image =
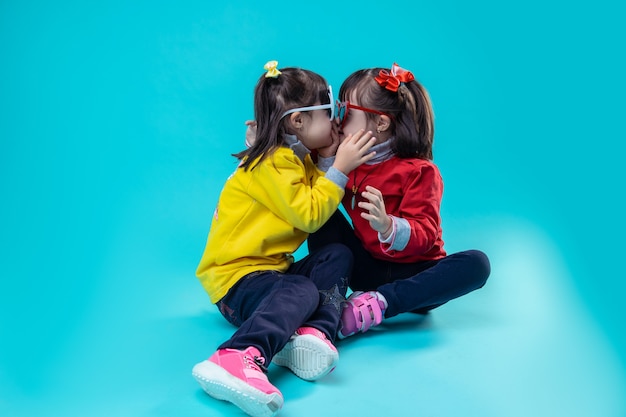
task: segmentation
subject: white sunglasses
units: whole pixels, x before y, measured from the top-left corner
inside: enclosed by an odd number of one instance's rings
[[[330,101],[329,104],[318,105],[302,107],[297,108],[289,110],[282,114],[281,119],[290,114],[300,111],[309,111],[326,109],[330,109],[330,120],[333,121],[335,117],[335,104],[331,86],[329,84],[328,89],[328,93]]]

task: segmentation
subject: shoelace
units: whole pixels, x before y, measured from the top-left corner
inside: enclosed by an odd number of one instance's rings
[[[267,373],[267,369],[265,366],[265,359],[262,357],[257,356],[251,357],[249,355],[245,355],[244,358],[247,367],[265,373]]]

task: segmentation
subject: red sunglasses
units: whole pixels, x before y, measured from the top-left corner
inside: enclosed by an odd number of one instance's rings
[[[362,111],[380,115],[384,115],[392,119],[393,119],[393,116],[387,113],[383,112],[373,109],[359,106],[352,104],[348,101],[341,102],[337,101],[335,115],[339,118],[340,128],[343,129],[345,123],[348,117],[349,109],[361,110]]]

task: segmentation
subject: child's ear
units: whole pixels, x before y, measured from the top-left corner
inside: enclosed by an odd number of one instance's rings
[[[301,129],[304,123],[303,119],[303,115],[302,112],[295,112],[290,115],[289,119],[291,124],[294,129]]]
[[[391,124],[391,120],[388,116],[384,115],[380,115],[377,122],[377,127],[376,131],[379,133],[388,130]]]

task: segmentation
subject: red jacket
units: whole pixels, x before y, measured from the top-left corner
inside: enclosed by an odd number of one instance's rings
[[[343,202],[344,207],[352,220],[357,236],[371,255],[378,259],[402,263],[441,259],[446,256],[442,236],[440,207],[443,191],[443,182],[437,166],[430,161],[419,159],[403,159],[395,157],[377,164],[364,164],[350,173]],[[404,249],[392,250],[393,241],[387,244],[379,241],[378,234],[360,214],[362,210],[357,205],[359,201],[364,201],[361,195],[367,185],[377,188],[383,195],[387,214],[405,220],[410,227],[410,236]],[[354,207],[352,209],[353,188],[357,189]]]

